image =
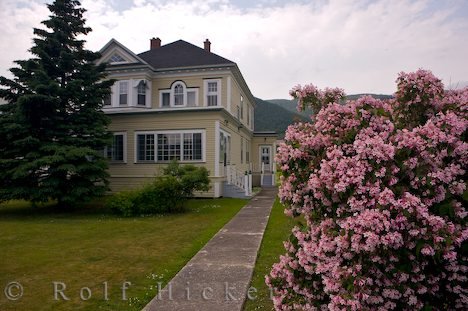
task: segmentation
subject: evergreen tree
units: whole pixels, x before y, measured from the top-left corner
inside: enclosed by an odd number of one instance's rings
[[[85,41],[80,39],[92,30],[85,26],[84,11],[77,0],[57,0],[47,6],[51,12],[48,20],[41,22],[48,30],[34,28],[35,39],[31,51],[33,58],[14,62],[19,66],[10,70],[14,76],[13,80],[0,76],[0,97],[7,99],[7,104],[0,106],[0,201],[12,199],[25,199],[34,202],[42,202],[52,199],[67,205],[83,202],[104,193],[108,187],[107,161],[100,150],[109,142],[110,136],[107,130],[108,119],[101,110],[104,98],[109,95],[113,81],[105,79],[105,65],[96,65],[95,61],[100,57],[99,53],[92,52],[84,48]]]

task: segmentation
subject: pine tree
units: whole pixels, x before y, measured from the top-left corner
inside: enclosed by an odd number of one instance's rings
[[[0,97],[7,99],[7,104],[0,106],[0,201],[15,199],[23,199],[35,202],[43,202],[51,199],[67,205],[73,205],[103,194],[108,188],[107,162],[101,151],[109,141],[110,136],[107,130],[108,119],[101,110],[104,98],[109,95],[113,81],[105,79],[105,64],[95,65],[100,54],[84,49],[85,40],[77,39],[83,37],[92,30],[85,26],[84,9],[80,7],[80,2],[75,0],[57,0],[47,6],[51,13],[48,20],[41,22],[48,30],[34,28],[35,39],[31,50],[33,58],[14,62],[19,66],[10,69],[15,78],[11,79],[0,77]]]

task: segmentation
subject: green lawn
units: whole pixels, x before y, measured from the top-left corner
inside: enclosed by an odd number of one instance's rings
[[[183,214],[129,218],[121,218],[111,214],[97,204],[77,211],[58,212],[51,206],[31,208],[26,202],[12,202],[0,205],[0,310],[140,310],[154,295],[157,282],[167,283],[204,244],[226,223],[235,215],[247,201],[239,199],[194,199],[187,202],[188,212]],[[15,301],[7,299],[4,293],[9,282],[19,282],[23,288],[23,296]],[[58,294],[59,301],[54,300],[53,282],[61,282],[66,285],[65,296],[70,300],[66,301]],[[127,300],[123,300],[122,287],[123,282],[131,282],[126,291]],[[13,286],[10,292],[13,296],[18,294],[18,289]],[[85,300],[91,292],[91,297],[84,301],[80,298],[80,290]],[[107,286],[107,298],[104,292]]]
[[[265,277],[269,272],[273,264],[274,263],[279,261],[279,256],[285,253],[285,250],[283,246],[283,241],[287,240],[290,235],[292,227],[297,224],[299,220],[290,218],[284,215],[284,207],[276,198],[261,245],[252,279],[250,286],[257,289],[257,296],[255,300],[251,300],[247,299],[244,308],[245,311],[256,310],[273,310],[273,305],[270,296],[270,292],[265,283]]]

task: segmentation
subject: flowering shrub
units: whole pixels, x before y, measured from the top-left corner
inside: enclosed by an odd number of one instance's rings
[[[266,280],[274,295],[273,299],[276,310],[434,310],[463,309],[468,305],[467,272],[468,230],[466,226],[466,169],[468,162],[467,126],[468,122],[468,88],[456,91],[444,91],[442,83],[428,71],[420,70],[414,73],[400,73],[397,82],[398,89],[394,99],[383,101],[366,96],[354,101],[343,102],[343,91],[339,89],[319,90],[312,85],[295,87],[290,93],[297,99],[301,108],[310,106],[314,111],[311,124],[301,123],[290,126],[276,158],[282,172],[279,194],[288,215],[303,215],[307,223],[302,227],[295,227],[289,240],[285,244],[286,252],[273,267]]]

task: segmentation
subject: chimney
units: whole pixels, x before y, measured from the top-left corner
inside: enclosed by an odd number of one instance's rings
[[[150,39],[150,49],[153,50],[161,47],[161,40],[160,38],[156,38],[152,37],[154,38]]]
[[[204,47],[205,51],[210,52],[211,41],[210,43],[209,39],[205,39],[207,40],[204,42]]]

